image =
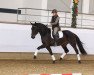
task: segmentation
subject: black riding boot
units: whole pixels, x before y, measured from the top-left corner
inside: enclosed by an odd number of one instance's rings
[[[56,33],[53,37],[55,42],[54,46],[57,46],[57,40],[59,39],[59,35],[57,34]]]

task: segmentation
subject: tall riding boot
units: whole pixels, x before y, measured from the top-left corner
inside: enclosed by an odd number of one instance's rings
[[[55,42],[54,46],[57,46],[57,40],[59,39],[59,35],[57,34],[56,33],[53,37]]]

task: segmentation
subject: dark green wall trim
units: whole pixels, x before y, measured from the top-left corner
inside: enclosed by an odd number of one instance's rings
[[[5,8],[0,8],[0,12],[4,13],[8,13],[17,14],[17,9],[13,9]],[[18,10],[18,14],[21,14],[21,10]]]

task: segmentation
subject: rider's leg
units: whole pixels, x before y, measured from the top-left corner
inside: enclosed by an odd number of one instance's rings
[[[53,31],[53,36],[55,43],[55,47],[57,45],[56,41],[57,41],[59,37],[58,33],[59,29],[58,27],[55,27]]]
[[[54,31],[54,35],[56,35],[58,33],[59,29],[58,27],[55,27],[53,31]]]

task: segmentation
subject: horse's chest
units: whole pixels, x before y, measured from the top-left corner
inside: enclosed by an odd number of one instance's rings
[[[51,38],[52,37],[46,36],[45,36],[41,38],[43,44],[44,43],[50,42]]]

